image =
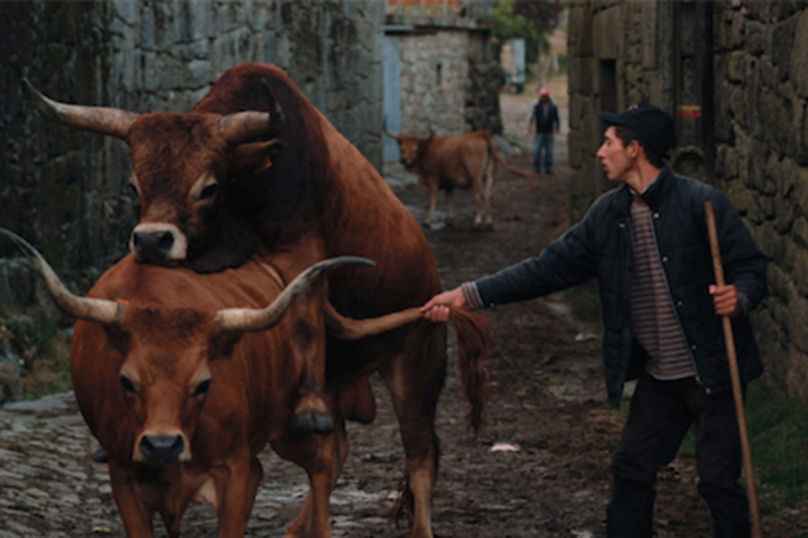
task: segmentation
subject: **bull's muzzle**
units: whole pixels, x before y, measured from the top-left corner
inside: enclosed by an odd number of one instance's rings
[[[146,232],[134,233],[133,240],[133,244],[136,252],[140,257],[146,261],[166,259],[173,246],[174,242],[174,236],[166,230],[161,232]]]
[[[139,224],[133,231],[130,243],[130,249],[140,262],[160,264],[180,261],[185,259],[187,254],[187,241],[185,237],[176,226],[168,224]]]
[[[169,436],[171,435],[155,435],[153,436],[143,436],[140,442],[139,447],[144,462],[157,465],[165,465],[178,462],[185,449],[184,441],[182,435]]]

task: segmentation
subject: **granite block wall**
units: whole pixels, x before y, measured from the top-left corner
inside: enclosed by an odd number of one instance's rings
[[[808,400],[808,2],[801,0],[771,2],[740,0],[706,3],[711,11],[701,15],[709,27],[698,29],[698,2],[637,2],[618,0],[582,0],[571,2],[569,27],[570,95],[570,161],[573,171],[571,202],[573,220],[579,220],[596,196],[612,186],[605,181],[594,156],[600,143],[603,127],[595,113],[607,105],[618,111],[640,100],[661,106],[676,116],[680,146],[673,155],[677,169],[715,185],[726,192],[762,250],[770,257],[769,274],[770,296],[753,315],[767,368],[766,381],[797,397]],[[709,58],[712,83],[700,101],[692,75],[701,58]],[[698,35],[711,39],[699,49]],[[699,116],[685,113],[697,109]]]

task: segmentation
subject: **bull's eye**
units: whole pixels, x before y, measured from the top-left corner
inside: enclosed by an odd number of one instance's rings
[[[132,194],[136,200],[140,198],[140,196],[136,186],[132,183],[128,183],[129,187],[131,188]]]
[[[210,387],[210,380],[205,380],[199,384],[193,392],[193,396],[200,396],[205,395],[208,391]]]
[[[219,187],[219,183],[212,183],[203,189],[199,196],[199,200],[207,200],[211,199],[218,193]]]
[[[133,383],[130,379],[125,376],[121,375],[120,380],[122,388],[126,392],[135,393],[136,391],[135,387]]]

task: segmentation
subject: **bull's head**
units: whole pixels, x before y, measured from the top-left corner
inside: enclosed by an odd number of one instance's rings
[[[395,134],[387,130],[386,125],[383,129],[385,134],[396,140],[398,144],[400,152],[400,161],[405,168],[409,171],[415,170],[423,157],[425,151],[432,139],[432,134],[427,138]]]
[[[24,79],[24,87],[38,109],[50,117],[70,126],[116,137],[126,141],[130,149],[133,170],[130,181],[139,198],[141,210],[140,221],[131,234],[130,249],[140,261],[166,265],[187,264],[202,272],[241,265],[252,252],[251,231],[245,220],[224,201],[220,183],[225,178],[245,170],[259,171],[269,167],[282,149],[281,143],[274,139],[281,131],[285,122],[284,115],[267,87],[269,112],[247,111],[224,115],[191,112],[186,114],[166,113],[136,114],[112,108],[69,105],[56,102],[44,96]]]
[[[119,373],[120,390],[125,401],[134,444],[132,451],[133,460],[153,465],[162,465],[191,460],[193,448],[191,444],[201,411],[209,391],[215,390],[216,379],[211,376],[210,361],[229,356],[235,343],[244,332],[266,330],[278,324],[295,299],[309,288],[327,270],[348,263],[373,264],[364,258],[344,257],[327,260],[310,267],[291,282],[270,305],[262,309],[227,308],[213,312],[195,309],[126,305],[115,301],[75,296],[67,289],[41,255],[29,244],[17,235],[0,228],[0,235],[11,240],[28,259],[31,265],[44,279],[47,287],[60,309],[72,316],[101,324],[106,328],[112,342],[124,358]]]

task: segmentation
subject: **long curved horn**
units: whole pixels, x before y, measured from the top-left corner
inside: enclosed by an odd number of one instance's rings
[[[338,313],[330,302],[326,302],[324,310],[326,325],[330,334],[337,338],[344,340],[354,340],[388,331],[422,318],[420,307],[413,307],[389,314],[373,318],[357,319],[347,318]]]
[[[267,90],[269,94],[269,111],[245,111],[222,116],[220,120],[220,129],[225,139],[232,145],[237,145],[248,142],[254,142],[260,139],[274,138],[281,133],[286,124],[286,117],[280,105],[267,84]]]
[[[37,271],[44,279],[47,287],[56,303],[64,312],[77,318],[96,322],[106,325],[117,325],[122,318],[125,310],[124,306],[113,301],[102,299],[80,297],[73,294],[68,290],[45,259],[37,250],[21,237],[6,229],[0,227],[0,234],[10,240],[28,260],[33,269]]]
[[[283,316],[296,298],[303,293],[321,276],[326,272],[337,267],[348,264],[359,264],[375,266],[374,262],[365,258],[349,256],[328,259],[311,266],[295,278],[270,305],[263,309],[229,308],[218,311],[216,319],[221,329],[227,331],[256,331],[267,330],[279,323]]]
[[[387,130],[386,125],[386,115],[383,121],[383,132],[388,136],[396,140],[400,140],[400,135],[397,135]]]
[[[125,139],[130,127],[137,118],[137,114],[113,108],[72,105],[56,102],[44,96],[23,76],[23,89],[36,108],[49,117],[70,126],[115,137],[121,139]]]

